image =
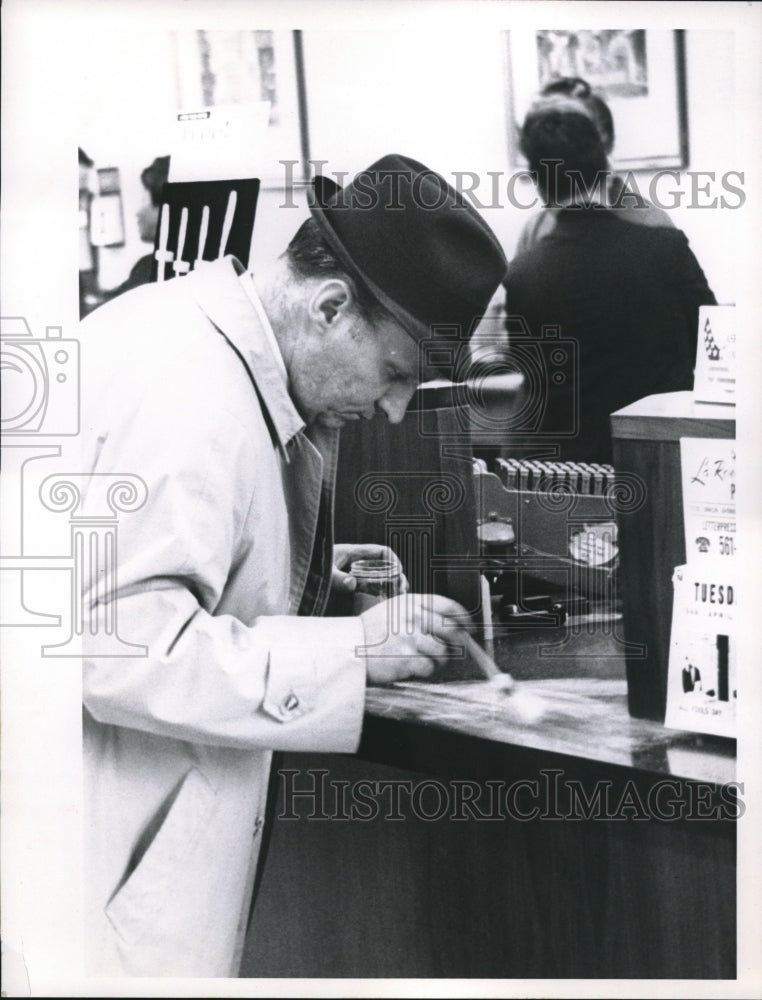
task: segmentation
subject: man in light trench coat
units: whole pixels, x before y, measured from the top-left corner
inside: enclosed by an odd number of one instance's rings
[[[85,572],[83,612],[92,622],[111,615],[123,640],[145,647],[144,656],[101,656],[87,624],[83,675],[87,971],[99,975],[236,976],[258,861],[272,750],[353,752],[359,743],[366,685],[429,675],[458,634],[453,625],[463,608],[442,596],[394,598],[404,627],[388,630],[389,601],[354,617],[321,618],[330,585],[346,586],[350,548],[332,545],[333,487],[338,429],[348,421],[374,417],[399,422],[420,379],[419,343],[440,322],[469,331],[505,276],[506,260],[490,228],[441,177],[411,159],[389,154],[343,189],[324,176],[315,180],[310,216],[281,258],[252,276],[232,257],[201,265],[188,276],[135,289],[94,312],[82,325],[82,472],[89,475],[83,513],[102,511],[113,474],[137,474],[148,488],[144,505],[120,518],[114,587],[95,572]]]

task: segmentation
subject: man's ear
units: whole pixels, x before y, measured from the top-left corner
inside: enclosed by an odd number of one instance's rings
[[[338,278],[326,280],[319,285],[313,294],[308,307],[310,319],[315,323],[326,328],[334,325],[337,320],[347,315],[353,304],[353,298],[351,288],[345,280]]]

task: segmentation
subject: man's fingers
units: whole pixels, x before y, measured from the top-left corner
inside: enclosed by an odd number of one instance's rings
[[[469,616],[461,604],[450,598],[439,595],[433,595],[433,610],[443,617],[452,619],[454,623],[464,626],[469,623]]]
[[[391,626],[409,635],[418,632],[433,634],[446,641],[451,641],[460,629],[468,630],[472,625],[469,615],[458,602],[440,595],[413,593],[408,592],[386,601],[385,613]]]
[[[415,645],[417,653],[426,657],[437,663],[446,658],[450,652],[449,644],[436,634],[432,632],[428,633],[420,632],[415,637]]]
[[[410,661],[411,671],[410,676],[421,678],[429,677],[434,671],[436,664],[431,658],[418,656]]]
[[[344,572],[336,566],[333,566],[331,574],[331,587],[336,590],[354,591],[356,588],[356,580],[351,574]]]

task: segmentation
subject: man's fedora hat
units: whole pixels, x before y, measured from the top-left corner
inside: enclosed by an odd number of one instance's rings
[[[343,188],[326,176],[317,176],[309,193],[310,209],[324,237],[350,274],[358,278],[416,341],[431,336],[433,325],[459,326],[462,338],[469,337],[506,273],[508,264],[496,236],[475,209],[439,175],[417,161],[398,154],[390,154],[378,160]]]

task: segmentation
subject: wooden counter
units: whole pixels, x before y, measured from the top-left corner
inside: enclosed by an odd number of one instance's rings
[[[672,730],[628,714],[623,662],[615,636],[596,633],[559,648],[567,657],[537,656],[534,635],[500,640],[497,661],[509,659],[523,676],[520,698],[491,692],[486,681],[413,684],[369,690],[363,740],[357,756],[288,754],[279,761],[278,800],[269,853],[248,937],[242,975],[290,977],[567,978],[732,978],[735,974],[735,814],[731,782],[735,780],[734,742]],[[353,797],[360,788],[376,807],[376,814],[362,819]],[[540,676],[532,679],[528,667],[535,656]],[[292,795],[319,788],[322,797]],[[579,646],[595,649],[585,660]]]
[[[735,741],[668,729],[657,723],[629,716],[626,681],[576,677],[518,682],[515,695],[507,694],[482,681],[466,681],[437,684],[408,683],[367,691],[367,715],[360,756],[448,777],[463,768],[457,757],[445,764],[442,757],[443,734],[478,742],[475,759],[467,764],[470,776],[481,780],[510,773],[512,757],[532,752],[545,767],[562,758],[565,767],[609,777],[617,770],[626,769],[626,780],[655,781],[669,777],[720,786],[735,781]],[[491,771],[486,761],[495,761]],[[483,753],[489,743],[490,754]],[[394,727],[391,722],[406,724]]]
[[[676,392],[649,396],[611,415],[612,442],[615,468],[639,481],[643,496],[642,504],[621,520],[619,535],[621,567],[619,581],[626,623],[626,637],[638,651],[627,664],[629,708],[632,714],[662,722],[665,717],[673,595],[672,575],[675,567],[686,562],[681,471],[680,439],[685,437],[733,439],[735,435],[735,407],[725,405],[695,403],[691,392]]]

